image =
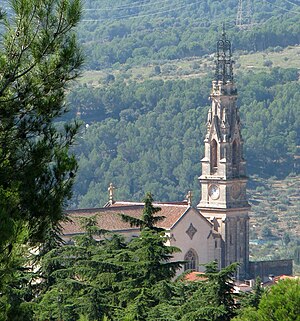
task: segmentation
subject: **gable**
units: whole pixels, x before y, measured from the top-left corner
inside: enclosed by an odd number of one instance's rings
[[[171,233],[178,241],[180,238],[181,242],[186,243],[197,240],[203,242],[208,238],[213,228],[213,224],[208,221],[200,212],[193,208],[189,208],[171,228]]]
[[[197,218],[201,223],[199,224],[205,224],[210,230],[213,226],[213,224],[208,221],[200,212],[192,207],[189,207],[182,215],[174,224],[175,225],[171,226],[171,229],[175,228],[184,218],[184,217],[192,215],[193,216],[197,217]]]

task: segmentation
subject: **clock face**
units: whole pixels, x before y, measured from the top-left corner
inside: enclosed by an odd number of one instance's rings
[[[215,200],[219,198],[220,194],[220,191],[218,186],[214,184],[212,185],[210,185],[209,190],[209,194],[211,198]]]

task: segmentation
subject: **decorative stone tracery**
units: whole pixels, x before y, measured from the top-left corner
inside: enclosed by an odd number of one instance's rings
[[[186,254],[184,258],[185,261],[187,261],[184,266],[184,270],[197,270],[198,266],[198,256],[195,250],[191,249],[186,253]]]
[[[191,222],[190,225],[186,232],[190,238],[192,240],[197,231],[197,230],[193,225]]]

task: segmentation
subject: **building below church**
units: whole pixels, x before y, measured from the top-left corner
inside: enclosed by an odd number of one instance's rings
[[[185,270],[203,271],[203,264],[216,260],[220,269],[234,262],[239,262],[237,278],[242,279],[258,276],[264,277],[271,271],[275,275],[292,273],[292,260],[272,261],[273,263],[249,262],[249,214],[250,206],[247,199],[246,188],[247,179],[246,170],[246,163],[243,152],[243,143],[239,113],[237,106],[237,91],[233,77],[233,63],[230,43],[224,30],[221,39],[217,42],[216,65],[215,75],[210,96],[211,106],[207,118],[207,131],[204,142],[205,154],[201,161],[202,167],[202,173],[199,179],[201,190],[201,199],[196,209],[192,207],[192,197],[189,191],[187,202],[155,203],[162,210],[157,214],[166,218],[157,225],[164,228],[168,237],[168,245],[178,247],[182,252],[174,254],[174,260],[179,261],[185,260],[186,262],[179,273]],[[111,183],[109,190],[110,200],[103,208],[93,209],[81,209],[68,211],[68,215],[71,220],[63,225],[63,238],[68,239],[83,232],[79,223],[80,217],[84,217],[97,215],[99,228],[121,234],[128,239],[139,236],[139,229],[130,227],[129,223],[123,222],[119,214],[124,214],[135,217],[141,217],[144,204],[133,202],[122,202],[114,200],[114,188]]]

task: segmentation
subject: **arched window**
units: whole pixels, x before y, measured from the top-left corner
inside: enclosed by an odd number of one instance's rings
[[[238,163],[238,147],[235,139],[232,146],[232,162],[233,166],[236,166]]]
[[[196,252],[192,249],[190,249],[186,254],[184,258],[185,261],[187,261],[184,266],[184,270],[197,270],[198,266],[198,257]]]
[[[217,169],[218,163],[217,165],[218,160],[217,145],[217,144],[216,140],[212,140],[210,148],[211,148],[211,157],[210,161],[211,165],[211,172],[213,173],[217,171]]]

